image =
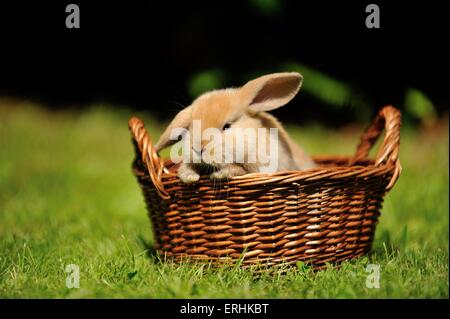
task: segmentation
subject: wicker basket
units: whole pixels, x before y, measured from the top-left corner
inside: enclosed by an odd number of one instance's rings
[[[134,116],[129,123],[136,155],[133,165],[133,170],[143,191],[153,228],[157,251],[177,259],[185,257],[216,262],[239,261],[242,266],[260,263],[268,266],[294,263],[301,261],[317,267],[364,255],[370,251],[377,222],[385,193],[393,187],[401,171],[399,152],[401,113],[392,106],[385,106],[362,136],[354,157],[314,157],[320,167],[303,171],[286,171],[269,174],[256,173],[235,177],[226,182],[217,183],[204,176],[195,184],[182,184],[176,174],[177,167],[169,160],[163,161],[156,152],[142,121]],[[375,161],[367,158],[369,151],[383,130],[387,131]]]

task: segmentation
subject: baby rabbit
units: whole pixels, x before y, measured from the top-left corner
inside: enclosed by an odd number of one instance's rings
[[[222,179],[249,173],[289,170],[301,170],[315,167],[313,160],[300,148],[293,142],[278,120],[266,112],[280,107],[288,103],[297,93],[302,85],[303,79],[301,74],[293,72],[268,74],[250,81],[240,88],[231,88],[211,91],[200,96],[189,106],[179,112],[161,136],[155,147],[157,151],[176,143],[181,137],[186,139],[189,155],[200,160],[194,161],[183,161],[178,170],[178,176],[185,183],[197,182],[202,174],[208,174],[213,179]],[[268,170],[263,155],[258,148],[268,149],[269,146],[274,146],[277,161],[275,166]],[[244,138],[243,130],[251,137],[244,142],[245,150],[241,152],[239,161],[232,157],[237,148],[236,143]],[[183,129],[189,137],[174,134],[174,129]],[[212,153],[222,154],[212,160],[205,160],[207,154]],[[211,129],[220,130],[220,138],[212,138]],[[251,129],[255,131],[268,134],[252,134],[248,133]],[[278,135],[269,134],[273,129],[277,129]],[[196,128],[196,123],[201,125],[200,129]],[[192,140],[197,137],[198,143]],[[226,162],[226,158],[234,160]]]

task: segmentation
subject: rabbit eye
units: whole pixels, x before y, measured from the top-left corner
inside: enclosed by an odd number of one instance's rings
[[[223,127],[223,130],[226,130],[230,128],[231,127],[231,123],[227,122]]]

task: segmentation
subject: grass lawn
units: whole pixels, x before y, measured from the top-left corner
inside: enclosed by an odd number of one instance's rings
[[[251,271],[232,268],[212,269],[206,266],[177,265],[161,261],[148,252],[153,240],[142,195],[131,169],[133,151],[127,125],[131,112],[126,110],[113,111],[97,106],[79,113],[73,111],[49,112],[36,106],[23,104],[12,107],[0,101],[0,297],[7,298],[286,298],[449,298],[448,258],[449,228],[448,120],[443,120],[436,129],[419,132],[408,127],[402,129],[401,157],[403,173],[393,190],[387,195],[377,230],[373,253],[356,261],[346,262],[339,269],[331,268],[314,273],[305,268],[289,270],[285,276],[277,273],[256,278]],[[317,126],[302,128],[288,126],[292,133],[311,154],[353,154],[361,133],[350,130],[333,131]],[[80,270],[80,289],[67,289],[65,266],[76,263]],[[366,288],[367,264],[378,264],[381,268],[380,288]],[[163,128],[147,115],[142,115],[150,132],[156,138]]]

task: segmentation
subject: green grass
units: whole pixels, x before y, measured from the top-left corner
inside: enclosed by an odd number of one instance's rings
[[[141,192],[130,169],[133,153],[126,124],[131,112],[124,110],[114,111],[98,106],[80,113],[67,111],[52,113],[31,105],[6,106],[0,103],[0,297],[13,298],[128,298],[405,298],[448,298],[449,281],[448,274],[448,122],[444,120],[440,128],[422,134],[405,126],[402,132],[401,158],[404,171],[396,186],[387,196],[377,231],[373,254],[355,261],[346,262],[339,268],[330,268],[314,273],[303,267],[289,270],[284,276],[277,272],[256,277],[253,271],[230,267],[212,269],[208,266],[178,265],[158,260],[148,248],[153,240]],[[307,150],[314,154],[352,154],[359,139],[359,132],[351,131],[334,132],[320,127],[297,128],[289,126],[290,131]],[[369,263],[381,265],[380,289],[366,289],[366,267]],[[80,267],[80,289],[67,289],[65,268],[70,263]],[[163,127],[144,115],[151,134],[156,137]]]

